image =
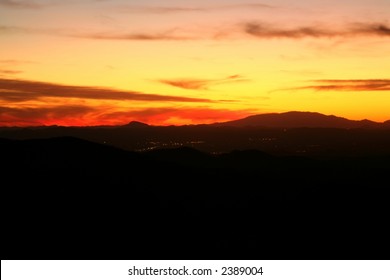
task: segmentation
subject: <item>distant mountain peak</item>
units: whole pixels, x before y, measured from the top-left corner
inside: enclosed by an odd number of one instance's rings
[[[214,124],[217,126],[230,126],[241,127],[250,126],[265,127],[288,128],[298,128],[302,127],[313,128],[349,128],[370,127],[374,127],[381,124],[367,120],[357,121],[331,115],[326,115],[315,112],[308,112],[290,111],[292,112],[278,113],[270,113],[255,115],[238,120]]]
[[[148,127],[149,125],[145,123],[137,121],[131,121],[131,122],[123,126],[130,127]]]

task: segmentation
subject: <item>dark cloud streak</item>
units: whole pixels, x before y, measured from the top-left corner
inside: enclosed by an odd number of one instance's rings
[[[36,118],[38,116],[45,116],[50,115],[54,118],[62,118],[67,116],[71,116],[75,117],[96,111],[97,110],[89,106],[73,105],[65,105],[61,106],[39,107],[38,108],[34,107],[29,107],[19,108],[0,106],[0,115],[3,119],[6,116],[16,116],[21,119],[27,120]]]
[[[163,33],[120,33],[114,34],[116,33],[97,33],[81,34],[77,34],[69,35],[69,37],[83,38],[87,39],[104,40],[133,40],[148,41],[152,41],[159,40],[157,41],[166,40],[192,40],[196,38],[190,37],[174,35],[169,32],[165,32]]]
[[[116,100],[149,101],[153,101],[190,102],[212,102],[211,100],[207,99],[173,96],[154,94],[150,94],[128,91],[123,91],[106,88],[91,87],[69,86],[58,84],[31,81],[7,79],[0,79],[0,100],[18,102],[33,100],[47,97],[68,98],[93,99],[98,100]]]
[[[250,80],[246,79],[240,75],[233,75],[222,79],[162,79],[157,81],[159,82],[168,85],[184,89],[195,90],[206,90],[211,86],[222,84],[231,83],[242,82],[246,82]]]
[[[360,36],[378,36],[383,37],[390,36],[390,27],[382,23],[358,23],[339,29],[329,29],[318,26],[306,26],[289,28],[272,26],[268,24],[256,22],[248,22],[243,24],[243,32],[255,37],[264,39],[271,38],[278,38],[297,39],[310,37],[315,38],[347,37]]]
[[[317,84],[302,87],[292,88],[294,90],[304,90],[327,91],[390,91],[390,79],[363,79],[361,80],[319,80],[313,81]]]
[[[368,34],[382,36],[390,36],[390,27],[389,27],[386,25],[381,23],[373,24],[369,24],[359,23],[361,24],[356,24],[356,33]]]
[[[13,75],[23,73],[23,71],[15,70],[6,70],[0,69],[0,75]]]

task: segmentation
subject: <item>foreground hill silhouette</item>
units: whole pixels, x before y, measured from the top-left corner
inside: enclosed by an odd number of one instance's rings
[[[185,147],[174,149],[158,149],[147,152],[132,152],[72,137],[22,140],[0,139],[3,212],[4,245],[2,251],[6,258],[34,258],[36,251],[45,258],[62,258],[64,254],[88,259],[103,258],[120,253],[123,258],[198,258],[319,259],[326,258],[369,259],[382,258],[388,250],[387,231],[389,188],[387,181],[390,168],[390,154],[366,157],[335,157],[324,159],[290,156],[276,156],[256,150],[236,151],[215,155]]]

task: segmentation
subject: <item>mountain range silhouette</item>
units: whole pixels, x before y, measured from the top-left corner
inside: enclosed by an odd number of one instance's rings
[[[49,126],[51,127],[0,128],[0,137],[14,139],[23,139],[65,137],[70,136],[98,143],[105,144],[131,151],[149,151],[159,149],[169,149],[181,147],[189,147],[206,153],[226,153],[235,150],[259,150],[273,155],[322,157],[333,156],[382,155],[390,152],[389,142],[390,142],[389,121],[384,123],[377,123],[365,120],[361,121],[353,121],[332,116],[327,116],[316,113],[293,112],[278,114],[268,114],[258,115],[235,121],[205,125],[163,126],[155,126],[135,121],[123,126],[71,127]]]
[[[251,116],[243,119],[215,124],[221,126],[252,126],[284,128],[299,128],[303,127],[312,128],[343,128],[347,129],[352,128],[377,128],[385,124],[383,123],[379,123],[368,120],[354,121],[332,115],[324,115],[319,113],[309,112],[295,112],[277,113],[263,114]]]

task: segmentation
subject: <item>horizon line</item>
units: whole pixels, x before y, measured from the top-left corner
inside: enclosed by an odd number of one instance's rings
[[[318,112],[312,111],[299,111],[293,110],[291,111],[273,112],[254,114],[252,114],[242,118],[229,120],[221,122],[200,123],[192,124],[191,123],[187,124],[161,124],[159,125],[147,123],[136,119],[130,121],[122,124],[111,124],[89,125],[60,125],[56,124],[48,125],[41,124],[25,126],[21,125],[4,126],[0,125],[0,128],[48,128],[52,127],[77,128],[82,128],[105,127],[122,127],[127,126],[133,123],[139,123],[139,124],[151,127],[178,127],[191,126],[214,125],[221,124],[243,120],[253,116],[270,115],[281,115],[291,113],[316,114],[321,115],[327,117],[334,117],[347,120],[353,122],[360,122],[367,121],[378,125],[382,125],[390,121],[390,117],[382,122],[378,121],[374,121],[366,118],[362,119],[350,119],[345,117],[332,114],[326,114]]]

